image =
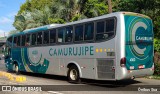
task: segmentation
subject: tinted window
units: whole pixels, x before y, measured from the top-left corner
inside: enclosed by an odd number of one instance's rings
[[[106,32],[113,32],[114,30],[114,19],[110,19],[106,20]]]
[[[72,39],[73,31],[73,27],[71,26],[67,27],[66,26],[66,31],[65,42],[72,42],[73,38]]]
[[[25,44],[26,36],[24,35],[22,35],[22,42],[21,46],[25,46]]]
[[[27,36],[26,34],[26,39],[25,46],[30,46],[30,34],[28,34]]]
[[[49,42],[49,31],[45,31],[44,33],[43,31],[43,44],[48,44]]]
[[[94,23],[89,23],[85,24],[85,31],[84,36],[84,40],[93,40],[94,28]]]
[[[75,26],[75,41],[83,41],[83,25],[77,25],[79,26]]]
[[[7,40],[7,44],[10,45],[12,44],[12,37],[9,37]]]
[[[14,37],[13,46],[17,46],[17,43],[16,45],[17,41],[17,37]]]
[[[52,29],[54,30],[50,30],[50,43],[55,43],[56,41],[56,29]]]
[[[32,34],[32,40],[31,45],[36,45],[36,34]]]
[[[65,29],[66,28],[62,28],[58,29],[58,42],[61,42],[59,43],[64,42],[65,36],[65,32],[66,34]]]
[[[97,33],[104,33],[104,23],[105,25],[104,21],[100,22],[97,22],[97,28],[96,29]]]
[[[17,46],[20,46],[20,42],[21,42],[20,38],[22,37],[18,36],[17,39],[17,44],[16,42]]]
[[[39,32],[37,35],[37,45],[43,44],[42,43],[42,32]]]
[[[104,23],[103,21],[101,22],[97,22],[96,36],[96,40],[104,40],[112,38],[115,34],[115,19],[111,18],[113,19],[107,19]]]

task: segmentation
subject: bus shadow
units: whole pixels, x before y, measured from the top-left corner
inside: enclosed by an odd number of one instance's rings
[[[142,83],[142,82],[130,79],[118,81],[111,81],[107,80],[103,81],[99,80],[85,79],[81,79],[81,83],[79,84],[82,84],[90,86],[96,86],[103,87],[112,88],[121,87],[125,87],[130,85],[139,84],[137,83]],[[33,73],[21,72],[21,74],[30,76],[43,78],[47,79],[51,79],[64,81],[68,81],[67,78],[68,77],[53,75],[47,74],[43,74]],[[72,84],[77,84],[75,83],[74,83]]]
[[[67,78],[63,76],[54,75],[46,74],[33,73],[27,72],[21,72],[21,74],[29,76],[37,77],[38,79],[38,77],[42,78],[51,79],[58,80],[67,81]]]
[[[123,80],[117,81],[111,81],[107,80],[105,81],[95,80],[83,79],[82,82],[83,84],[95,86],[105,87],[110,88],[123,87],[124,87],[136,84],[141,83],[142,83],[142,82],[130,79]]]

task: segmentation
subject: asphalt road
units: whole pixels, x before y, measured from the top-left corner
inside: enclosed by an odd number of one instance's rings
[[[35,87],[39,88],[36,90],[43,90],[40,92],[30,92],[28,91],[22,93],[28,94],[70,94],[118,94],[116,93],[121,94],[160,94],[160,92],[157,92],[156,89],[159,91],[160,89],[160,81],[158,80],[149,79],[141,78],[137,78],[134,80],[115,81],[99,81],[86,79],[82,79],[82,83],[80,84],[74,84],[67,82],[67,78],[66,77],[51,75],[38,74],[28,73],[22,73],[18,75],[17,75],[14,73],[8,73],[10,74],[14,77],[25,77],[25,80],[21,81],[12,80],[8,79],[6,75],[4,75],[7,74],[5,67],[4,61],[2,60],[0,60],[0,70],[1,74],[3,72],[4,74],[0,76],[0,85],[2,85],[0,89],[1,90],[2,90],[2,86],[12,86],[12,88],[18,86],[16,87],[20,87],[22,91],[22,87],[26,88],[31,87]],[[23,94],[21,93],[23,92],[11,91],[1,91],[0,94]],[[151,91],[146,91],[148,90],[153,90]],[[15,90],[17,89],[12,89]],[[140,90],[142,91],[137,91]]]

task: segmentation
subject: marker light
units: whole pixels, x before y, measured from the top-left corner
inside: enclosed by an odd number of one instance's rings
[[[103,51],[101,47],[100,52],[102,52]]]
[[[96,48],[96,52],[99,52],[99,50],[100,49]]]

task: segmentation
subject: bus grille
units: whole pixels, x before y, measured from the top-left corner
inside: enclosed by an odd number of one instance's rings
[[[98,78],[109,79],[114,79],[115,77],[115,71],[113,69],[114,64],[114,60],[112,59],[106,59],[108,60],[104,59],[100,59],[98,60],[97,61],[97,70]]]

